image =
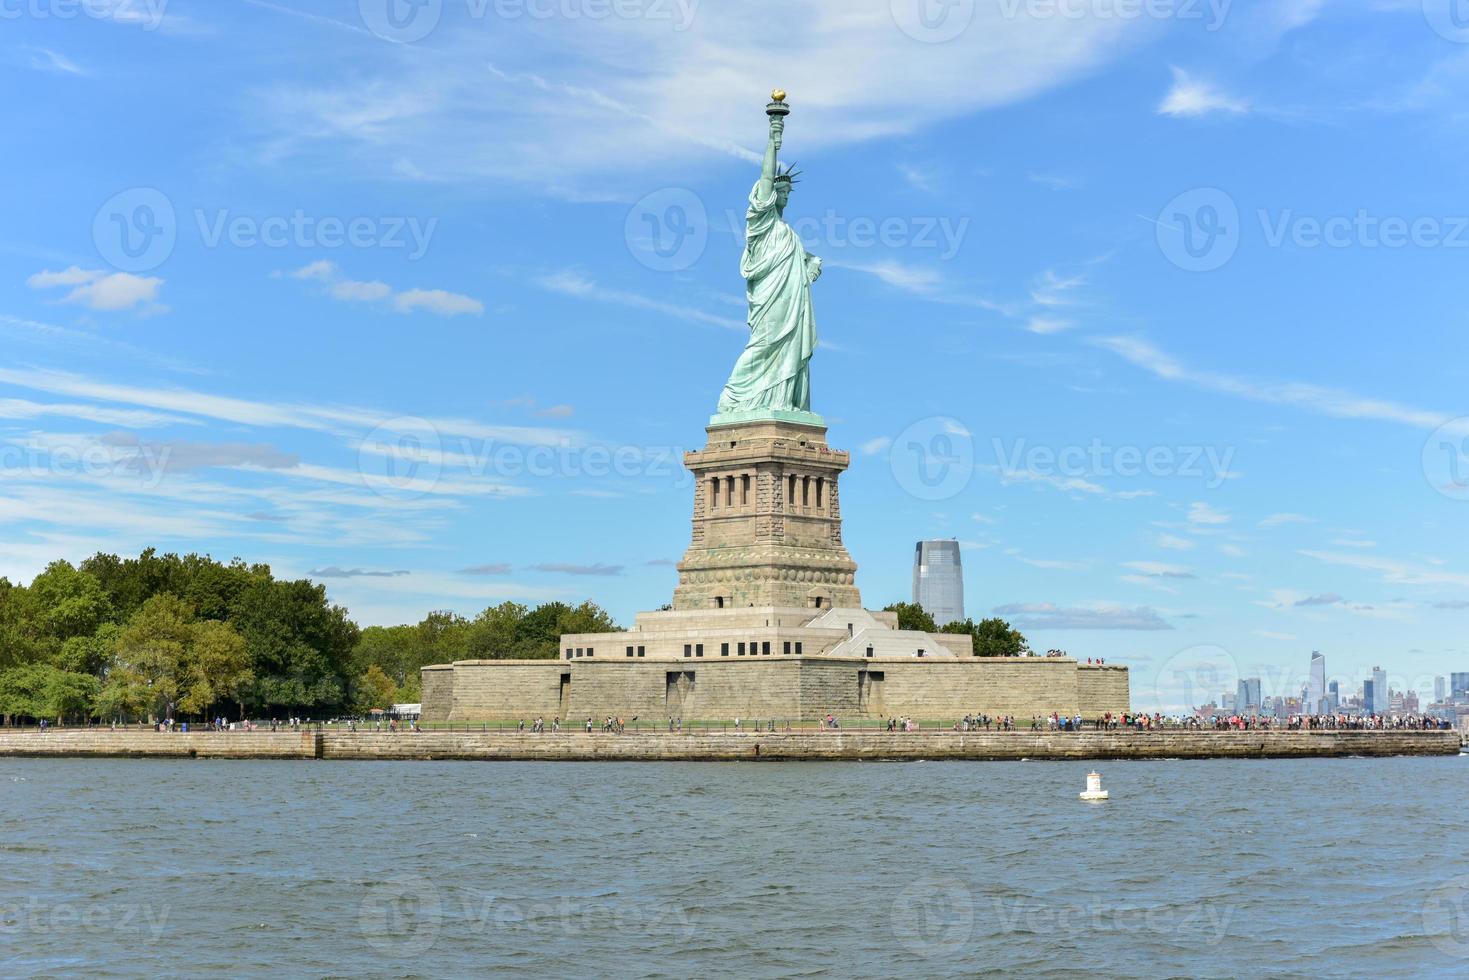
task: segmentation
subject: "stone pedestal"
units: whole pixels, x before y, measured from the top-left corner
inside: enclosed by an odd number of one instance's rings
[[[724,422],[709,426],[707,448],[685,454],[685,465],[696,476],[692,542],[679,566],[673,607],[678,610],[765,607],[822,609],[861,607],[860,592],[854,584],[856,565],[842,543],[838,480],[849,464],[849,454],[827,447],[825,426],[778,417]]]

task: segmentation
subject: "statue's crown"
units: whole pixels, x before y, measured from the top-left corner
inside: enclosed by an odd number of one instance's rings
[[[773,181],[778,182],[784,181],[793,184],[800,181],[796,178],[800,177],[801,171],[795,169],[794,163],[778,172]]]

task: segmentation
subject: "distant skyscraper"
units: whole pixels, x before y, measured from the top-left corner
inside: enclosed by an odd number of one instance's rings
[[[1367,715],[1376,714],[1375,707],[1375,693],[1374,689],[1375,685],[1373,679],[1365,679],[1363,689],[1363,713]]]
[[[1330,713],[1336,714],[1340,708],[1340,697],[1339,682],[1335,681],[1331,681],[1328,686],[1328,704]]]
[[[1386,672],[1380,668],[1374,667],[1372,671],[1373,687],[1373,696],[1371,700],[1371,710],[1373,714],[1380,714],[1384,715],[1389,713],[1389,686]]]
[[[1445,702],[1447,695],[1447,682],[1445,677],[1437,676],[1434,682],[1434,699],[1435,703],[1441,703]]]
[[[1260,709],[1262,703],[1261,698],[1261,678],[1247,678],[1239,680],[1235,704],[1236,711],[1243,712]]]
[[[1452,698],[1457,699],[1469,697],[1469,672],[1456,672],[1450,674],[1450,690]]]
[[[963,578],[959,542],[955,540],[931,540],[917,542],[913,570],[913,601],[923,607],[939,627],[965,619],[963,596]]]
[[[1326,676],[1324,655],[1319,652],[1313,652],[1311,656],[1305,704],[1305,711],[1309,714],[1323,714],[1328,710],[1326,702]]]

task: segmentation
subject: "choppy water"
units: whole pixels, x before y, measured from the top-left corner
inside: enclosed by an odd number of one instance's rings
[[[892,976],[1089,971],[1106,976],[1469,975],[1469,758],[1105,763],[1110,804],[1080,804],[1085,763],[758,764],[372,763],[0,760],[0,975],[462,976],[495,973],[559,976]]]

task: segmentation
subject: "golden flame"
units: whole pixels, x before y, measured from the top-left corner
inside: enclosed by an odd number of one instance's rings
[[[771,94],[772,101],[781,102],[785,101],[787,92],[781,89],[774,89]]]

